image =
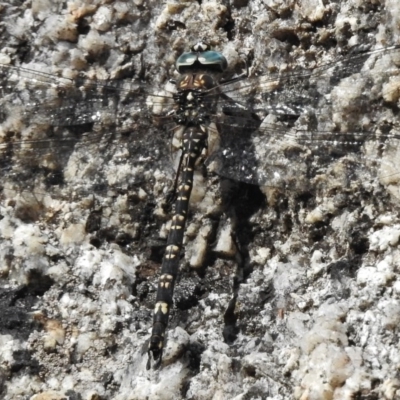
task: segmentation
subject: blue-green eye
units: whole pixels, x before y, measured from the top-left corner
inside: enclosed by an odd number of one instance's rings
[[[221,70],[222,71],[226,69],[228,64],[226,59],[220,52],[212,51],[204,51],[206,52],[199,53],[198,59],[201,64],[204,65],[216,65],[220,66]]]
[[[192,51],[184,53],[177,59],[176,63],[176,67],[177,71],[181,73],[189,70],[198,69],[207,69],[222,72],[227,68],[228,64],[226,59],[220,52],[214,51]]]

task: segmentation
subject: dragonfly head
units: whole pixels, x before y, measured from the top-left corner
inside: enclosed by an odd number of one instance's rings
[[[191,47],[191,51],[183,53],[176,61],[176,68],[179,73],[192,72],[197,70],[222,72],[228,67],[228,63],[225,57],[219,52],[210,50],[210,46],[204,42],[200,41]]]

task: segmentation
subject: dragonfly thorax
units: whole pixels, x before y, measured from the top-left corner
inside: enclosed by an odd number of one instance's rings
[[[216,85],[213,77],[207,74],[185,74],[177,83],[177,92],[174,96],[174,99],[178,107],[175,114],[175,120],[178,124],[189,125],[193,126],[202,124],[209,120],[209,115],[211,115],[215,106],[215,101],[217,96],[213,96],[212,90]]]
[[[181,93],[182,100],[183,100],[175,114],[175,119],[176,123],[187,126],[197,126],[204,123],[209,120],[210,110],[203,104],[202,93],[189,91],[185,93]]]

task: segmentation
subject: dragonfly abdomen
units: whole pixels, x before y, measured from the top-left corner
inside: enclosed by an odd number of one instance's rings
[[[199,127],[190,127],[186,129],[183,138],[183,143],[181,169],[181,181],[178,187],[177,197],[175,205],[175,212],[172,218],[165,253],[163,258],[156,299],[153,318],[153,327],[149,345],[149,357],[151,352],[157,366],[161,361],[165,331],[168,324],[169,315],[173,302],[173,292],[176,279],[179,268],[180,254],[182,247],[184,235],[184,230],[187,218],[190,197],[193,186],[193,180],[195,165],[207,143],[207,133]]]

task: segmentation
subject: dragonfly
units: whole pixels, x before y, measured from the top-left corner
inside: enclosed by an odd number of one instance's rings
[[[323,166],[335,159],[355,154],[362,162],[383,169],[388,182],[394,182],[398,174],[394,165],[382,156],[387,149],[397,149],[400,140],[399,123],[396,112],[400,95],[400,45],[357,52],[310,69],[294,68],[287,71],[262,74],[245,72],[229,76],[228,62],[221,52],[211,50],[207,43],[201,41],[177,58],[176,67],[179,76],[166,89],[152,90],[149,82],[121,79],[109,80],[90,79],[84,76],[60,77],[26,66],[9,63],[0,64],[0,168],[3,197],[32,194],[44,201],[47,195],[52,198],[83,197],[95,193],[128,192],[139,182],[151,178],[152,171],[175,170],[172,197],[175,203],[162,265],[153,316],[153,328],[148,347],[149,361],[154,358],[156,368],[161,364],[165,338],[180,261],[195,171],[202,165],[223,177],[247,183],[284,190],[304,190],[305,181],[316,177]]]

